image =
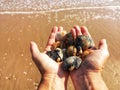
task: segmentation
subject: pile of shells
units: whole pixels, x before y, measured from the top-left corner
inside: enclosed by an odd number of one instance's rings
[[[51,58],[57,62],[62,62],[62,66],[63,70],[66,70],[71,71],[75,69],[78,69],[80,66],[85,57],[89,54],[90,54],[90,48],[93,47],[93,43],[91,38],[89,36],[85,35],[81,35],[76,37],[76,39],[74,39],[71,32],[67,33],[64,29],[64,31],[62,31],[56,34],[56,40],[54,44],[53,44],[51,49],[53,50],[47,52],[47,55]]]

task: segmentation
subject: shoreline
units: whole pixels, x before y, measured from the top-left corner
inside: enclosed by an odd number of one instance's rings
[[[17,11],[9,11],[11,10],[7,11],[7,10],[0,11],[0,14],[39,14],[46,13],[59,12],[63,11],[76,10],[82,10],[95,9],[101,9],[114,10],[112,11],[120,9],[120,6],[98,6],[100,7],[96,6],[94,7],[82,7],[68,8],[55,9],[49,10],[45,10],[41,11],[43,10],[37,11],[38,10],[34,11],[28,11],[30,10],[26,11],[22,10],[24,11],[15,10]]]

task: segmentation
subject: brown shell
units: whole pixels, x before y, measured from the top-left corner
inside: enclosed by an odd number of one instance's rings
[[[74,39],[72,35],[72,33],[67,33],[63,38],[62,42],[63,40],[63,48],[66,48],[72,45],[74,45]]]
[[[92,52],[92,50],[89,49],[85,50],[82,54],[82,58],[84,58]]]
[[[77,50],[75,46],[72,45],[68,47],[66,53],[68,57],[71,56],[76,56]]]
[[[55,50],[57,48],[61,48],[61,42],[60,41],[56,41],[55,44],[54,42],[51,48],[53,50]]]
[[[81,47],[83,51],[88,49],[92,47],[93,47],[93,43],[92,39],[88,36],[84,35],[81,35],[76,38],[76,42],[74,43],[76,43],[76,47],[80,47],[79,46]]]
[[[56,48],[56,49],[51,51],[47,51],[47,53],[46,54],[51,58],[57,62],[59,62],[63,60],[63,54],[61,49],[60,48]]]
[[[56,41],[61,41],[63,38],[67,33],[64,29],[63,31],[57,33],[56,36]]]
[[[71,70],[78,69],[85,57],[90,54],[92,50],[89,48],[93,47],[93,43],[92,39],[88,36],[84,35],[77,36],[77,37],[74,41],[74,39],[71,32],[66,34],[66,31],[60,31],[62,32],[58,32],[56,35],[56,40],[54,44],[53,43],[51,50],[53,51],[49,51],[48,50],[47,55],[53,59],[57,62],[58,62],[62,61],[63,69],[64,70],[73,71]]]

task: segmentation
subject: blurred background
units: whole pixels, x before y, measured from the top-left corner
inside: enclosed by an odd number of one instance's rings
[[[82,25],[87,26],[89,31],[93,38],[97,48],[99,40],[103,38],[107,39],[108,46],[110,54],[110,56],[108,60],[105,65],[105,67],[102,73],[103,78],[110,90],[119,90],[120,86],[120,31],[120,0],[0,0],[0,90],[36,90],[41,78],[41,74],[39,73],[37,68],[31,58],[31,56],[29,48],[30,41],[35,41],[38,45],[40,50],[43,51],[50,33],[53,26],[63,26],[65,30],[69,32],[71,28],[75,25],[84,26]],[[72,83],[70,79],[69,78],[68,89],[69,90],[74,90],[73,84]]]

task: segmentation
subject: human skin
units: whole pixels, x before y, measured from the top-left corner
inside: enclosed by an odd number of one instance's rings
[[[33,60],[38,68],[42,76],[38,89],[39,90],[66,90],[67,88],[67,83],[69,75],[69,72],[64,71],[62,68],[62,67],[61,63],[58,63],[53,60],[47,55],[46,56],[46,52],[51,50],[51,47],[52,45],[55,41],[55,37],[57,32],[59,32],[63,30],[63,27],[55,27],[57,26],[53,27],[52,31],[50,35],[45,49],[44,52],[40,52],[38,48],[38,47],[35,42],[31,41],[30,46],[31,53]]]
[[[101,76],[101,71],[103,68],[104,64],[106,61],[109,55],[109,54],[106,41],[107,40],[103,39],[99,42],[98,48],[95,47],[95,44],[93,48],[91,48],[91,52],[84,60],[78,70],[74,70],[70,72],[70,75],[75,88],[75,90],[106,90],[108,89]],[[35,42],[32,41],[30,44],[30,48],[33,59],[38,68],[41,73],[42,77],[40,84],[38,88],[38,90],[66,90],[67,88],[67,84],[69,73],[69,72],[62,70],[61,63],[57,63],[46,55],[46,51],[50,51],[51,49],[52,44],[55,42],[55,37],[56,33],[61,31],[62,29],[63,31],[63,27],[54,27],[52,30],[52,31],[48,40],[48,42],[46,46],[45,50],[42,54],[39,50]],[[87,35],[91,37],[92,38],[88,31],[86,27],[80,27],[76,25],[71,30],[71,31],[75,40],[78,35]]]
[[[109,56],[109,54],[107,44],[105,39],[103,39],[99,41],[98,48],[94,45],[92,49],[91,47],[91,53],[85,57],[81,65],[78,70],[74,70],[70,72],[70,75],[75,88],[75,90],[108,90],[107,86],[106,85],[101,76],[101,72],[104,66],[104,64]],[[92,40],[92,38],[86,27],[84,26],[80,28],[80,27],[76,25],[77,26],[74,26],[71,30],[71,31],[73,35],[73,36],[75,40],[77,36],[80,35],[88,35]]]

